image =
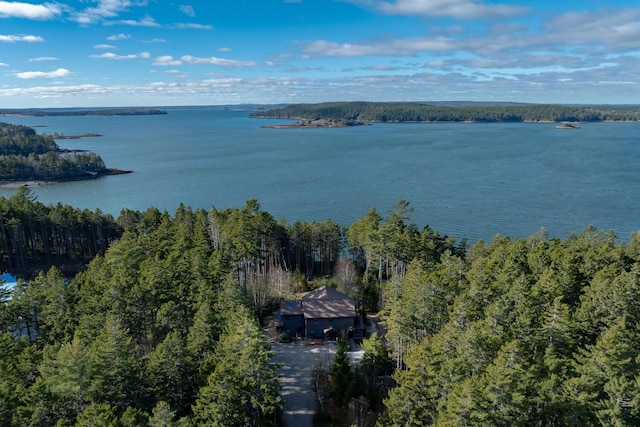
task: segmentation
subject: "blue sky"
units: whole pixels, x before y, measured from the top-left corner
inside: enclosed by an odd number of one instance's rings
[[[203,105],[253,103],[286,103],[349,100],[390,101],[426,101],[449,100],[632,104],[640,104],[640,6],[636,0],[491,1],[475,0],[214,0],[56,0],[47,2],[0,1],[0,108],[162,105]]]

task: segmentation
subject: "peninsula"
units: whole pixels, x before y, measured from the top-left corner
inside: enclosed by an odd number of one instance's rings
[[[57,133],[55,133],[50,136],[55,140],[66,140],[64,139],[73,140],[83,138],[95,137],[99,137],[103,136],[103,135],[95,133],[88,133],[76,135],[68,135]]]
[[[104,176],[122,174],[132,172],[107,167],[101,157],[95,153],[90,151],[61,149],[56,143],[53,136],[37,134],[34,129],[26,126],[4,123],[0,123],[0,185],[12,187],[23,185],[37,185],[67,181],[93,179]]]

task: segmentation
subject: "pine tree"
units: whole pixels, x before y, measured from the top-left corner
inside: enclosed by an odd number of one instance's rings
[[[89,392],[92,401],[107,403],[119,412],[123,412],[127,406],[143,407],[147,400],[148,388],[143,374],[144,370],[142,363],[136,352],[136,347],[129,333],[113,315],[109,315],[102,330],[90,348],[88,374],[90,379]]]
[[[349,342],[345,340],[339,341],[339,343],[331,370],[331,386],[332,392],[338,403],[345,407],[347,406],[350,398],[349,390],[349,386],[353,379],[353,373],[348,354],[349,346]]]
[[[272,354],[266,341],[260,330],[243,307],[238,306],[229,312],[229,320],[225,332],[222,336],[216,350],[216,365],[205,386],[200,389],[196,403],[193,407],[194,421],[202,425],[221,426],[234,425],[247,425],[254,426],[263,425],[273,419],[277,410],[280,406],[279,385],[274,365],[269,360]]]

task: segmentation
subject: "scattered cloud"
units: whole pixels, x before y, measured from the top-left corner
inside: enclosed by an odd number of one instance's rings
[[[8,66],[9,64],[4,63],[0,62],[0,66],[5,67],[3,66]]]
[[[123,25],[137,27],[161,27],[161,25],[156,22],[154,18],[146,16],[139,20],[124,20],[108,21],[103,24],[108,26],[115,25]]]
[[[374,65],[365,67],[361,67],[361,69],[365,70],[374,71],[395,71],[401,69],[401,67],[389,65],[382,64],[380,65]]]
[[[179,70],[176,69],[166,70],[165,74],[178,78],[187,78],[191,76],[189,74]]]
[[[58,68],[57,70],[49,72],[37,71],[20,72],[15,74],[17,78],[23,79],[46,78],[53,78],[66,77],[72,74],[68,69],[62,68]]]
[[[167,43],[167,40],[162,38],[155,38],[148,40],[144,40],[143,43]]]
[[[53,57],[36,57],[38,58],[33,58],[29,59],[29,62],[35,62],[50,61],[54,61],[59,60],[59,58]]]
[[[252,67],[258,65],[252,61],[242,61],[226,59],[214,57],[203,58],[199,57],[194,57],[189,55],[185,55],[180,58],[184,63],[193,64],[206,64],[223,66],[238,67]]]
[[[407,75],[312,77],[291,76],[250,78],[235,77],[213,78],[197,81],[160,81],[136,85],[97,85],[93,84],[67,85],[57,84],[18,88],[0,88],[0,97],[19,97],[23,99],[64,98],[66,103],[77,105],[94,96],[100,96],[106,99],[117,99],[118,105],[138,105],[142,102],[151,102],[159,98],[177,105],[181,102],[214,104],[219,103],[245,103],[316,102],[361,99],[376,101],[395,101],[403,99],[451,99],[453,93],[456,99],[487,101],[505,101],[536,102],[565,103],[572,99],[579,99],[583,103],[600,103],[603,97],[611,102],[627,99],[629,91],[636,93],[640,90],[640,84],[633,76],[638,70],[638,63],[630,71],[629,80],[622,80],[613,70],[584,70],[568,74],[560,72],[544,72],[534,75],[514,75],[512,79],[499,78],[487,79],[458,72],[445,73],[428,71]],[[391,86],[397,91],[388,91]],[[122,94],[133,94],[123,98]]]
[[[220,93],[252,100],[297,102],[339,98],[383,100],[392,95],[395,99],[414,98],[422,93],[429,98],[455,93],[461,98],[520,97],[550,102],[555,95],[559,101],[598,99],[630,99],[640,88],[640,8],[610,5],[597,9],[594,1],[558,9],[525,7],[532,3],[503,0],[338,0],[367,9],[357,11],[365,16],[375,12],[375,22],[388,22],[390,26],[372,26],[356,31],[334,31],[278,47],[279,38],[290,40],[291,35],[271,33],[274,43],[261,43],[249,58],[262,58],[259,62],[230,59],[232,49],[219,40],[191,47],[181,39],[181,45],[192,50],[190,55],[156,55],[160,52],[124,53],[141,49],[128,46],[126,40],[147,43],[168,43],[164,38],[155,38],[144,28],[160,28],[182,30],[213,30],[212,25],[159,20],[154,19],[152,7],[162,7],[158,0],[80,0],[74,3],[75,11],[62,0],[0,1],[0,29],[12,34],[0,35],[0,43],[33,43],[51,41],[52,37],[22,34],[21,19],[58,20],[74,30],[95,23],[108,31],[131,31],[111,35],[106,39],[97,31],[86,42],[95,49],[90,58],[129,62],[124,67],[110,67],[108,77],[100,74],[106,63],[100,61],[94,74],[83,72],[82,79],[140,81],[139,85],[66,85],[54,80],[41,83],[39,88],[10,88],[8,83],[0,83],[0,96],[11,96],[23,93],[31,99],[39,97],[71,97],[104,93],[115,99],[137,90],[149,96],[157,94],[163,99],[182,99]],[[45,57],[35,50],[5,48],[6,52],[18,51],[20,57],[1,57],[5,62],[0,64],[5,75],[26,79],[76,77],[68,70],[16,72],[15,67],[27,59],[31,63],[68,59],[69,52],[55,52],[52,44]],[[173,19],[189,21],[198,14],[204,18],[204,6],[191,0],[182,0],[173,4]],[[201,33],[163,31],[173,45],[184,35],[198,41]],[[194,71],[197,64],[199,72],[210,72],[211,80],[197,82],[196,74],[190,75],[180,70]],[[309,3],[299,0],[282,0],[275,3],[301,3],[286,9],[298,8]],[[170,82],[147,83],[150,72]],[[418,24],[408,28],[393,28],[398,22]],[[258,70],[277,77],[253,78]],[[140,69],[131,74],[136,58]],[[256,90],[244,93],[246,86]],[[120,78],[111,71],[122,72]],[[229,79],[217,78],[224,73]],[[243,39],[237,45],[248,45]],[[150,51],[159,47],[147,45]],[[73,84],[70,78],[63,82]]]
[[[120,34],[115,34],[108,37],[107,36],[107,40],[111,41],[115,41],[126,40],[132,37],[131,36],[130,34],[118,33]]]
[[[146,5],[148,1],[141,0],[137,1],[133,0],[97,0],[98,6],[87,8],[82,11],[74,13],[71,19],[75,22],[85,25],[87,25],[102,21],[109,18],[114,18],[118,17],[119,13],[129,10],[132,6],[137,7]]]
[[[0,34],[0,42],[12,43],[15,42],[27,42],[31,43],[38,42],[42,42],[45,40],[41,37],[32,35],[4,35]]]
[[[587,45],[604,48],[610,53],[625,51],[632,49],[640,49],[640,9],[621,9],[617,10],[577,11],[572,11],[550,18],[544,29],[549,35],[550,41],[576,47],[583,47]]]
[[[362,6],[372,8],[384,14],[393,15],[423,16],[432,17],[446,17],[466,20],[471,19],[500,18],[521,15],[529,11],[528,7],[492,3],[488,4],[480,0],[365,0],[347,0],[348,2]]]
[[[89,56],[92,58],[118,60],[142,59],[146,59],[150,58],[150,54],[147,52],[142,52],[138,54],[118,55],[112,52],[107,52],[102,54],[97,55],[95,54]]]
[[[302,47],[302,54],[309,56],[351,57],[370,56],[411,56],[418,52],[430,51],[435,52],[452,50],[455,49],[457,44],[455,40],[442,37],[427,37],[425,38],[403,39],[388,40],[383,42],[367,44],[363,43],[338,43],[321,40],[312,42]]]
[[[182,65],[182,63],[179,59],[175,59],[173,56],[167,55],[162,55],[164,56],[159,56],[154,59],[153,64],[153,65],[160,66],[177,66]]]
[[[212,25],[208,25],[192,23],[177,23],[170,25],[171,28],[178,29],[187,29],[206,30],[210,30],[214,27]]]
[[[196,16],[194,8],[190,5],[180,5],[179,10],[186,15],[191,17],[195,17]]]
[[[52,3],[36,4],[17,2],[0,1],[0,18],[7,18],[11,17],[16,18],[21,18],[37,20],[47,20],[52,19],[58,16],[62,13],[62,5]]]

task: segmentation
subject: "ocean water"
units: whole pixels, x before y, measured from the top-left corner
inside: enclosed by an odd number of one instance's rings
[[[36,126],[37,132],[73,134],[100,133],[101,137],[57,141],[61,147],[89,149],[99,154],[109,167],[134,170],[133,174],[33,188],[39,200],[47,204],[62,203],[118,215],[122,208],[141,210],[154,206],[173,213],[181,202],[194,208],[243,206],[247,199],[257,198],[262,208],[278,219],[285,218],[288,222],[332,219],[347,226],[374,206],[384,216],[400,198],[409,201],[414,210],[411,219],[421,228],[428,225],[442,233],[472,241],[490,240],[497,234],[523,238],[545,228],[551,236],[563,238],[592,224],[601,229],[613,230],[623,241],[640,228],[640,123],[589,123],[576,130],[556,130],[552,124],[503,123],[499,124],[377,124],[362,127],[323,129],[267,129],[261,125],[287,122],[248,118],[248,112],[213,108],[170,108],[167,115],[154,116],[62,117],[0,117],[0,121]],[[2,189],[0,196],[10,197],[15,191]]]

